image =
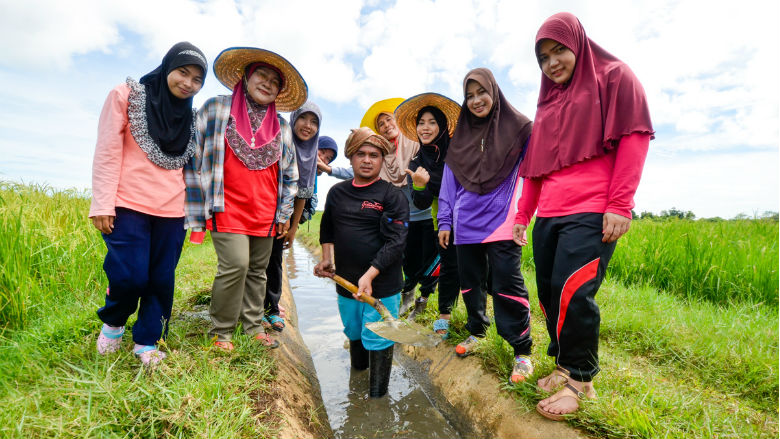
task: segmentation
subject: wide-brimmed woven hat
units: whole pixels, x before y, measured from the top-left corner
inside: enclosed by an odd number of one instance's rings
[[[263,49],[250,47],[232,47],[222,51],[214,61],[213,68],[215,75],[222,84],[232,91],[236,84],[241,80],[248,65],[257,62],[264,62],[277,68],[283,75],[283,84],[275,101],[277,111],[286,112],[291,112],[299,108],[307,99],[308,91],[306,82],[295,67],[283,57],[271,51]]]
[[[461,109],[461,105],[449,98],[440,94],[430,92],[416,95],[404,101],[396,108],[395,113],[396,122],[403,135],[410,139],[417,139],[416,122],[417,115],[420,110],[427,106],[432,106],[441,110],[446,117],[450,137],[454,132]]]
[[[362,127],[368,127],[378,134],[378,130],[376,126],[376,120],[380,113],[387,113],[393,115],[395,110],[400,103],[405,100],[402,98],[391,98],[376,102],[367,110],[362,119],[360,125]]]

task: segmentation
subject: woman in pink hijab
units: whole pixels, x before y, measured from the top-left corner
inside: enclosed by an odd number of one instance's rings
[[[515,241],[523,246],[525,231],[535,211],[537,217],[533,232],[533,245],[539,300],[550,338],[547,354],[555,358],[556,370],[538,381],[539,388],[553,394],[537,404],[537,412],[556,421],[578,410],[580,399],[596,397],[592,379],[599,371],[598,359],[599,311],[595,297],[618,239],[629,230],[634,194],[637,188],[653,131],[644,90],[629,67],[589,39],[578,19],[570,13],[559,13],[544,21],[536,36],[536,56],[543,74],[534,126],[528,149],[519,171],[525,180],[513,231]]]

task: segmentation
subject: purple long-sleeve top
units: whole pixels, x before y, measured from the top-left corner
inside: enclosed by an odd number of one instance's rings
[[[461,186],[449,167],[445,165],[439,198],[438,221],[440,231],[448,231],[454,229],[455,245],[512,240],[512,230],[517,209],[517,203],[522,190],[522,178],[518,175],[519,160],[513,170],[505,180],[491,192],[482,195],[467,190]]]

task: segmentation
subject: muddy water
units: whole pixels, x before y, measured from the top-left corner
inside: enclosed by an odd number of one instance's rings
[[[321,387],[322,395],[330,424],[337,438],[460,438],[459,434],[434,405],[410,372],[394,360],[388,395],[378,399],[368,398],[368,371],[351,371],[348,349],[344,348],[345,338],[337,308],[335,287],[332,281],[318,278],[312,274],[316,262],[306,248],[296,241],[286,259],[290,285],[296,303],[301,334],[312,355]]]

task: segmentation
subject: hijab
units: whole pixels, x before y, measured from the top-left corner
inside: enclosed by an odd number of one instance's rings
[[[322,118],[320,109],[315,103],[308,101],[298,109],[293,112],[290,117],[291,125],[293,133],[293,139],[296,149],[296,155],[299,174],[298,185],[299,189],[304,188],[313,188],[316,179],[318,142]],[[305,113],[312,113],[316,116],[318,123],[317,131],[311,139],[304,141],[297,136],[294,129],[297,119]]]
[[[139,82],[144,88],[146,97],[145,108],[148,134],[164,153],[170,156],[180,156],[186,152],[192,133],[193,112],[192,108],[193,98],[179,99],[172,94],[168,87],[167,77],[173,70],[186,65],[196,65],[201,68],[202,77],[204,82],[207,70],[207,63],[205,57],[200,49],[188,42],[181,42],[174,45],[167,53],[158,67],[142,77]]]
[[[467,74],[463,83],[464,99],[456,128],[453,134],[445,161],[461,185],[467,190],[481,194],[489,193],[501,184],[512,172],[520,159],[525,145],[531,133],[532,123],[527,117],[515,109],[503,95],[491,71],[486,68],[477,68]],[[477,81],[493,99],[493,105],[489,114],[484,118],[477,117],[468,109],[465,97],[468,80]]]
[[[587,159],[603,155],[617,147],[621,137],[636,132],[654,134],[643,87],[628,66],[588,38],[579,20],[571,13],[558,13],[549,18],[542,24],[536,36],[536,51],[543,39],[551,39],[562,44],[574,52],[576,59],[575,68],[569,83],[558,85],[543,74],[535,119],[534,133],[529,144],[528,151],[520,169],[521,176],[537,178]]]
[[[430,179],[426,186],[437,198],[439,196],[444,166],[444,161],[446,157],[450,141],[446,115],[437,107],[433,106],[426,106],[419,110],[415,120],[417,124],[425,113],[430,112],[433,116],[439,128],[439,135],[429,144],[424,144],[420,139],[420,149],[417,155],[412,159],[412,163],[426,169],[430,175]]]
[[[402,187],[407,184],[406,179],[407,176],[406,171],[412,158],[419,151],[419,143],[407,138],[401,133],[399,128],[399,134],[391,144],[391,150],[386,153],[380,173],[380,178],[393,184],[398,187]],[[382,115],[388,115],[395,120],[394,114],[382,112],[377,116],[377,120]]]
[[[330,164],[338,155],[338,148],[335,140],[328,136],[320,136],[318,143],[318,149],[327,149],[331,150],[335,153],[329,162]]]
[[[249,96],[247,90],[247,80],[257,68],[268,65],[264,63],[254,63],[247,66],[242,80],[237,82],[233,90],[230,113],[230,119],[226,132],[226,138],[230,147],[240,160],[251,170],[262,170],[274,164],[281,158],[282,150],[279,137],[281,129],[274,101],[267,105],[258,104]]]

